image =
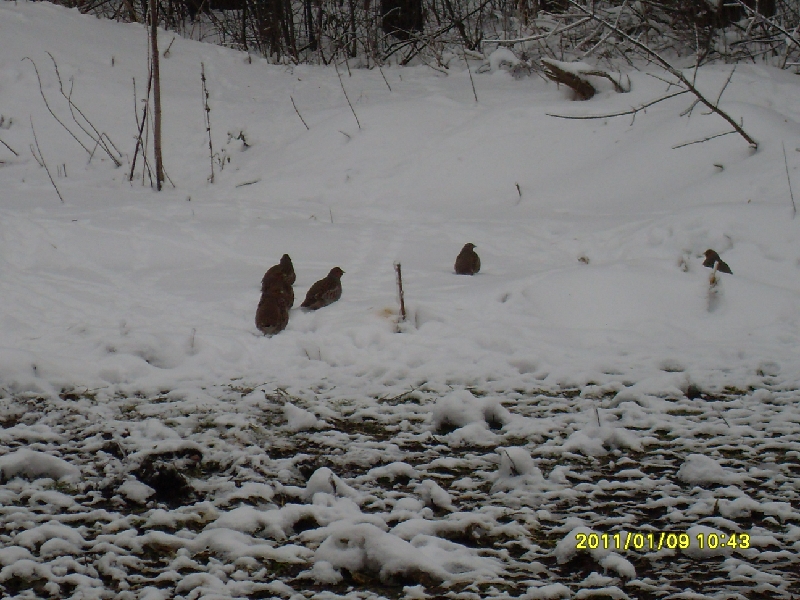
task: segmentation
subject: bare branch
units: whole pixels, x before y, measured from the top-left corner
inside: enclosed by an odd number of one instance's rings
[[[689,90],[683,90],[657,99],[626,111],[601,115],[563,115],[547,113],[547,116],[564,119],[581,120],[603,119],[629,115],[634,115],[642,111],[651,106],[674,97],[684,94],[689,93]]]
[[[514,45],[514,44],[542,40],[561,34],[585,24],[593,20],[591,17],[586,17],[578,21],[555,30],[546,33],[529,36],[522,38],[517,38],[504,40],[494,39],[487,39],[481,40],[481,45],[488,43],[495,43],[501,46]]]
[[[598,16],[573,0],[567,0],[570,4],[600,23],[611,29],[619,36],[643,52],[680,81],[683,86],[697,97],[699,101],[730,124],[737,133],[746,140],[754,150],[758,150],[758,144],[755,139],[748,135],[736,121],[705,97],[686,77],[681,71],[676,68],[659,54],[646,45],[619,28]]]
[[[677,149],[696,144],[703,143],[707,141],[728,135],[732,134],[737,133],[735,130],[709,136],[702,139],[689,142],[673,146],[672,149]]]
[[[720,101],[725,90],[731,81],[734,74],[736,70],[736,66],[735,64],[730,73],[717,98],[715,105],[718,105]]]
[[[787,41],[787,46],[789,41],[800,47],[800,42],[795,38],[793,34],[773,21],[765,17],[755,10],[748,6],[741,0],[737,0],[738,4],[744,8],[748,14],[749,14],[755,19],[775,29],[783,35]],[[795,28],[795,33],[798,31]]]

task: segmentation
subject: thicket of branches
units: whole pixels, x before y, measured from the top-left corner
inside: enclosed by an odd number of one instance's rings
[[[365,64],[425,62],[436,68],[445,68],[455,56],[485,57],[499,46],[506,46],[522,59],[521,68],[535,69],[541,58],[570,60],[592,55],[596,61],[619,59],[630,60],[640,53],[635,44],[609,30],[587,14],[596,15],[657,52],[695,56],[697,63],[712,61],[766,61],[783,68],[800,66],[800,0],[159,0],[158,23],[185,36],[214,42],[259,54],[276,62],[291,63],[310,62],[326,64],[345,59]],[[76,6],[83,12],[120,20],[146,22],[147,0],[58,0],[63,5]]]

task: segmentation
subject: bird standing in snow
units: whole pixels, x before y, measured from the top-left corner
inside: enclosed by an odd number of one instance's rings
[[[345,273],[340,267],[334,267],[324,279],[318,281],[311,286],[301,307],[313,310],[321,308],[339,300],[342,294],[341,276]]]
[[[284,254],[280,261],[280,263],[269,268],[262,279],[262,294],[266,293],[271,290],[278,290],[286,299],[290,308],[294,305],[294,294],[292,286],[296,280],[296,276],[291,259],[288,254]]]
[[[280,260],[279,264],[270,267],[264,276],[264,280],[277,274],[281,274],[291,286],[296,282],[296,276],[291,259],[288,254],[284,254]],[[263,279],[262,281],[262,288],[263,286]]]
[[[289,310],[294,302],[294,293],[292,285],[297,278],[290,258],[288,254],[284,254],[279,263],[269,268],[262,279],[262,294],[256,312],[255,322],[258,329],[267,335],[273,335],[285,329],[288,324],[289,316]]]
[[[724,261],[722,261],[718,253],[711,249],[705,250],[705,259],[703,263],[703,266],[711,268],[723,273],[733,274],[730,268]]]
[[[288,324],[289,318],[289,307],[285,296],[280,293],[268,293],[263,293],[258,305],[255,320],[256,327],[266,335],[274,335],[285,329]]]
[[[471,243],[468,243],[464,245],[455,262],[454,268],[456,273],[464,275],[473,275],[479,271],[481,266],[479,256],[474,252],[475,245]]]

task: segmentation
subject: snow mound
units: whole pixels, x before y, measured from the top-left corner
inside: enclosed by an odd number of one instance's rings
[[[701,454],[690,454],[683,463],[678,471],[677,476],[680,480],[692,485],[725,484],[740,484],[747,480],[747,475],[737,473],[720,465],[715,459]]]
[[[436,431],[447,431],[461,428],[476,424],[480,430],[499,429],[511,421],[510,413],[501,405],[497,399],[476,397],[468,390],[459,390],[438,399],[432,409],[432,428]]]
[[[396,576],[427,581],[466,581],[476,578],[497,577],[501,571],[500,564],[490,558],[481,557],[464,546],[426,535],[417,535],[409,542],[369,524],[335,527],[329,536],[319,547],[314,556],[314,562],[323,561],[335,569],[345,569],[351,573],[365,572],[378,575],[382,581],[389,581]],[[326,565],[321,569],[323,577],[330,578],[330,572]]]
[[[22,477],[30,480],[44,477],[71,483],[77,482],[81,477],[80,469],[60,458],[42,452],[25,449],[21,449],[10,454],[0,457],[0,479],[9,479],[15,477]]]
[[[311,412],[296,406],[288,401],[283,408],[284,415],[287,421],[287,428],[291,431],[295,432],[323,428],[328,425],[319,419]]]
[[[601,426],[597,424],[598,415],[597,411],[588,411],[583,419],[589,422],[582,428],[574,432],[564,443],[561,449],[565,452],[580,452],[588,456],[602,456],[608,453],[612,448],[625,448],[640,452],[643,448],[642,442],[635,433],[625,428],[603,423]]]

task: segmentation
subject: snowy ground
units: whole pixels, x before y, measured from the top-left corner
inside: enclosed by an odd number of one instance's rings
[[[800,96],[796,74],[740,64],[721,102],[761,144],[755,154],[735,135],[675,150],[673,146],[725,131],[724,122],[697,109],[686,118],[686,95],[657,105],[635,118],[567,122],[546,115],[615,113],[665,93],[668,86],[642,72],[631,72],[631,93],[604,92],[584,104],[537,77],[516,80],[502,71],[474,73],[477,104],[462,60],[454,58],[448,75],[421,67],[340,70],[358,125],[332,68],[274,66],[240,53],[177,38],[162,63],[166,168],[175,185],[158,194],[127,177],[135,145],[133,78],[141,95],[146,83],[146,36],[141,26],[109,23],[42,3],[0,3],[0,141],[0,167],[0,592],[11,597],[138,598],[264,597],[787,598],[800,596],[800,355],[800,220],[793,217],[783,151],[800,201]],[[313,314],[293,309],[287,331],[268,339],[252,323],[262,274],[287,251],[295,263],[298,296],[336,265],[344,269],[342,300]],[[39,92],[33,59],[52,110],[88,145],[60,92],[48,51],[72,100],[126,155],[119,169],[98,152],[91,158],[50,115]],[[575,550],[576,534],[609,534],[690,533],[691,548]],[[199,80],[202,61],[208,79],[214,147],[226,161],[211,185]],[[465,242],[475,242],[484,267],[475,278],[452,274],[454,258]],[[701,254],[715,248],[732,269],[711,295]],[[714,98],[732,69],[724,65],[700,69],[698,84]],[[409,321],[398,328],[393,262],[402,262]],[[699,549],[713,534],[748,534],[749,548]],[[32,155],[31,124],[64,203]]]

